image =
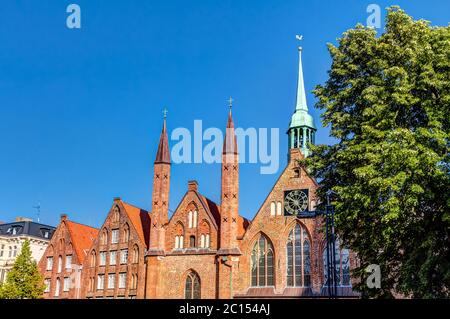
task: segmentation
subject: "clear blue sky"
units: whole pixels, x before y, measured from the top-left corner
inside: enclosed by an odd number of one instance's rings
[[[168,130],[181,126],[193,129],[194,119],[202,119],[205,126],[224,128],[227,114],[226,98],[231,95],[235,98],[234,116],[236,125],[243,127],[280,127],[280,173],[286,162],[287,142],[285,132],[294,106],[297,70],[296,33],[304,34],[304,71],[309,107],[313,109],[314,97],[310,92],[316,85],[325,81],[330,62],[326,46],[358,22],[365,23],[367,4],[376,3],[384,8],[391,4],[398,4],[416,18],[424,18],[436,25],[448,25],[450,6],[449,0],[407,1],[269,1],[133,1],[63,0],[42,1],[2,0],[0,8],[0,221],[11,221],[17,215],[37,218],[32,206],[42,202],[41,222],[57,225],[61,213],[68,213],[70,219],[100,227],[115,195],[146,210],[150,208],[153,163],[161,126],[161,111],[164,106],[169,108]],[[218,165],[181,164],[172,166],[170,209],[175,209],[186,190],[188,180],[197,179],[202,194],[220,202],[220,169]],[[258,164],[241,165],[240,186],[240,206],[242,216],[252,218],[270,190],[278,175],[260,175]],[[79,4],[82,11],[82,29],[72,31],[66,27],[66,6],[71,3]],[[331,143],[327,129],[319,128],[317,143]],[[317,110],[311,110],[318,125],[320,115]]]

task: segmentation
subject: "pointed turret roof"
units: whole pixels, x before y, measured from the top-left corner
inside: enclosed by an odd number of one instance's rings
[[[235,135],[233,118],[232,120],[231,106],[230,105],[230,109],[227,122],[226,132],[223,145],[223,154],[238,154],[236,135]]]
[[[170,164],[170,155],[166,125],[166,113],[164,116],[163,126],[158,147],[155,163],[163,163]]]

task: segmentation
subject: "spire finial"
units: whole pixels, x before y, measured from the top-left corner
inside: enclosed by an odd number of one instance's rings
[[[231,110],[233,102],[234,102],[234,99],[230,96],[228,100],[227,100],[229,104],[228,105],[230,109]]]
[[[300,41],[304,40],[303,39],[303,35],[296,35],[296,39]],[[298,48],[300,52],[302,49],[302,47],[300,46]]]
[[[163,112],[163,118],[166,119],[167,118],[167,114],[168,112],[167,107],[164,107]]]

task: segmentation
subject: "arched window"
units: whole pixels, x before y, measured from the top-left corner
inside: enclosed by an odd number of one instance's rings
[[[183,238],[184,232],[184,227],[180,220],[176,223],[175,230],[175,249],[182,249],[184,246],[184,242],[183,244],[184,236]]]
[[[64,239],[61,238],[59,242],[60,247],[61,251],[64,251],[65,250],[64,243],[65,245]]]
[[[125,224],[123,230],[122,242],[125,243],[129,241],[130,233],[129,225],[127,224]]]
[[[205,235],[203,234],[201,234],[200,246],[201,248],[205,248]]]
[[[138,263],[139,261],[139,249],[137,245],[135,245],[133,249],[133,255],[132,257],[133,263]]]
[[[63,268],[63,266],[62,255],[61,257],[61,254],[58,258],[58,267],[57,269],[59,274],[62,270]]]
[[[198,212],[195,210],[193,213],[193,227],[197,227]]]
[[[132,276],[131,285],[131,289],[137,289],[138,277],[138,275],[137,274],[133,274]]]
[[[190,241],[190,247],[196,247],[196,240],[195,236],[191,235],[193,236],[190,236],[189,240],[190,239],[189,243]]]
[[[193,220],[192,211],[189,211],[188,216],[188,228],[192,228],[192,224]]]
[[[92,251],[90,257],[90,265],[91,267],[95,267],[96,265],[96,255],[95,251]]]
[[[310,241],[306,229],[299,224],[297,224],[290,232],[286,246],[287,258],[287,286],[300,286],[309,287],[311,284],[311,268],[310,245]]]
[[[185,285],[185,299],[200,299],[201,295],[200,279],[198,275],[194,272],[192,271],[187,275]]]
[[[101,245],[106,245],[108,240],[108,233],[107,229],[104,229],[102,232],[100,242]]]
[[[56,283],[55,296],[56,297],[57,297],[60,295],[60,291],[61,285],[60,280],[61,279],[57,278]]]
[[[119,222],[120,218],[120,210],[118,206],[115,206],[113,210],[113,216],[112,221],[115,222]]]
[[[269,241],[264,235],[260,235],[259,239],[256,242],[253,247],[251,254],[251,286],[274,286],[274,253],[272,244]]]
[[[270,214],[271,216],[275,216],[276,212],[276,206],[275,202],[271,202],[270,207]]]
[[[340,243],[338,239],[336,239],[335,244],[335,255],[336,273],[335,277],[337,282],[339,286],[351,286],[350,275],[350,267],[349,254],[349,250],[344,248],[340,249]],[[328,269],[327,254],[326,245],[323,250],[323,260],[324,282],[324,286],[328,286]]]
[[[281,202],[277,202],[277,215],[280,215],[278,216],[282,215],[282,207]]]
[[[179,249],[180,248],[179,241],[179,236],[177,236],[179,235],[175,236],[175,246],[174,244],[175,248],[175,249]]]
[[[208,234],[206,234],[205,241],[205,248],[209,248],[210,246],[210,235]]]

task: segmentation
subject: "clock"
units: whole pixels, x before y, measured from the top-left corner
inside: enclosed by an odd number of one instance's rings
[[[308,210],[308,200],[309,202],[308,193],[309,195],[308,189],[304,189],[300,190],[295,190],[285,191],[284,196],[284,204],[285,216],[295,216],[300,213]]]

